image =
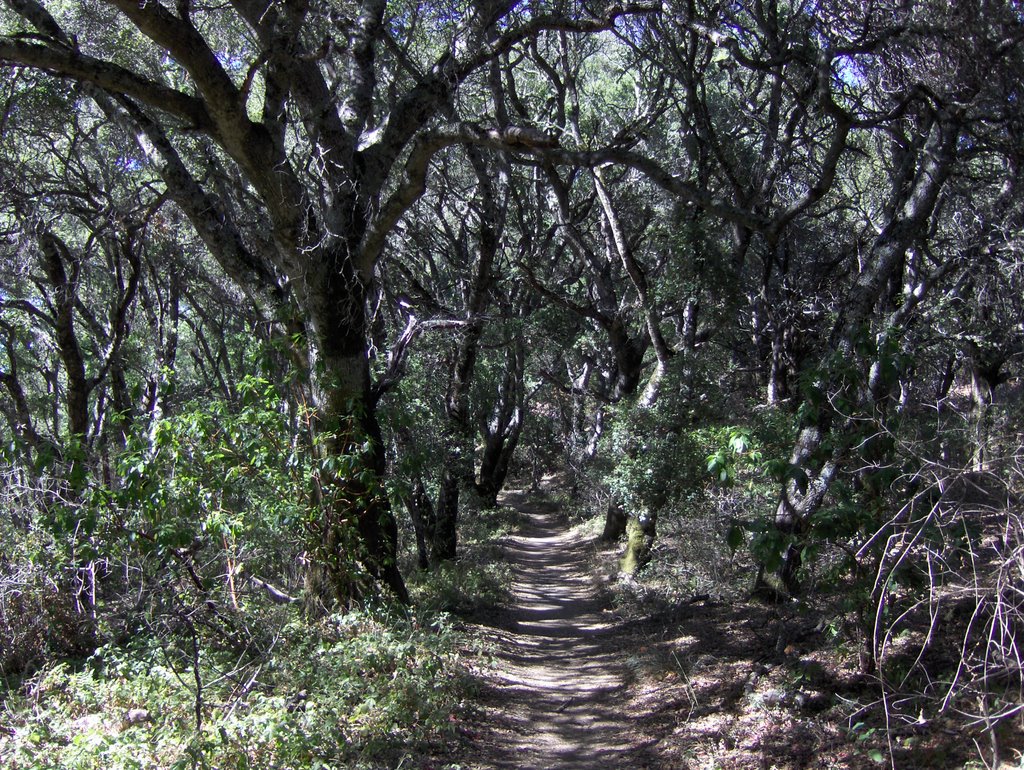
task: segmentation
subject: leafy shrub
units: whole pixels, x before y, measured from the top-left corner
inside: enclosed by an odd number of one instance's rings
[[[456,653],[457,637],[443,616],[406,618],[369,612],[328,616],[313,627],[297,618],[279,628],[274,655],[256,661],[203,652],[194,671],[184,670],[165,655],[157,640],[140,640],[128,647],[103,647],[78,671],[65,664],[53,665],[36,675],[18,695],[8,696],[8,722],[14,735],[0,738],[0,764],[12,770],[59,767],[74,770],[137,768],[251,768],[390,767],[447,737],[462,688]]]
[[[611,477],[612,494],[620,494],[631,516],[656,514],[658,535],[650,544],[649,560],[633,580],[621,580],[615,588],[619,612],[630,613],[678,603],[698,594],[734,597],[748,594],[755,565],[751,561],[771,530],[771,517],[777,501],[778,483],[771,470],[787,455],[795,432],[793,416],[777,409],[736,407],[730,416],[743,422],[730,425],[710,414],[699,422],[683,401],[674,412],[671,407],[675,394],[669,393],[667,403],[635,416],[632,411],[615,427],[613,448],[632,450],[633,454],[621,453]],[[642,444],[634,440],[637,435],[645,438]]]
[[[681,496],[703,486],[702,470],[704,466],[702,448],[691,431],[673,419],[671,413],[656,406],[652,409],[626,408],[615,422],[610,444],[615,466],[610,481],[613,493],[618,495],[629,512],[635,515],[656,514],[679,500]]]
[[[415,572],[409,576],[408,584],[415,605],[429,611],[441,611],[462,614],[507,603],[510,596],[511,572],[508,563],[502,559],[496,540],[514,530],[519,515],[514,509],[505,507],[487,508],[476,506],[463,511],[460,525],[461,555],[458,560],[443,562],[427,570]]]
[[[506,602],[509,596],[510,572],[507,565],[499,561],[474,562],[463,560],[444,562],[429,570],[420,572],[410,577],[409,584],[411,594],[417,605],[430,610],[441,610],[454,613],[468,613],[483,607],[494,606]]]
[[[276,571],[279,565],[294,560],[295,553],[303,547],[303,533],[318,514],[310,493],[322,469],[311,448],[296,443],[278,391],[265,380],[249,377],[238,385],[242,403],[237,407],[218,401],[196,404],[167,419],[158,421],[147,435],[134,437],[118,463],[123,484],[110,501],[123,518],[116,522],[141,549],[163,555],[179,549],[209,549],[220,555],[220,575],[229,575],[231,570]],[[293,539],[281,539],[281,533],[293,533]]]
[[[4,545],[0,557],[0,675],[5,677],[30,672],[54,658],[87,654],[94,644],[94,626],[89,609],[96,573],[77,569],[69,554],[74,551],[75,538],[58,539],[46,520],[45,502],[60,485],[58,480],[48,476],[32,479],[13,468],[7,467],[0,471],[0,507],[5,514],[0,520],[0,540]]]

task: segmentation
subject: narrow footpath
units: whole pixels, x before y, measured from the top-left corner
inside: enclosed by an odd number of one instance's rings
[[[504,502],[520,511],[522,523],[519,533],[504,540],[504,551],[513,568],[514,607],[502,616],[488,634],[497,642],[496,659],[486,685],[487,735],[473,761],[477,767],[538,769],[619,767],[638,768],[652,767],[629,723],[627,675],[619,630],[602,600],[599,578],[593,573],[587,543],[568,532],[555,506],[512,492]]]

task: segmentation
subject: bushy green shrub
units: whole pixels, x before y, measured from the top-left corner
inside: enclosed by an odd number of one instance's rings
[[[0,729],[0,768],[237,768],[388,767],[448,734],[461,689],[455,634],[443,616],[412,616],[379,609],[309,619],[298,601],[304,560],[320,540],[323,507],[331,505],[324,478],[345,477],[347,456],[324,451],[297,426],[276,389],[264,379],[246,378],[239,385],[239,401],[187,404],[148,427],[130,428],[126,446],[110,454],[110,474],[55,479],[61,494],[37,486],[25,492],[17,527],[5,519],[4,539],[17,547],[0,557],[4,675],[17,668],[25,679],[7,676],[1,696],[7,708]],[[332,567],[362,579],[359,552],[353,543],[336,540]],[[77,622],[88,630],[87,644],[77,644]],[[72,590],[86,575],[95,580],[85,590]]]
[[[748,547],[758,548],[769,531],[778,493],[778,482],[771,470],[788,456],[795,431],[793,416],[781,410],[740,403],[725,416],[713,410],[699,416],[682,394],[669,390],[651,409],[621,408],[604,459],[612,468],[609,477],[610,494],[618,495],[632,520],[629,528],[630,540],[619,570],[642,569],[635,579],[617,584],[619,610],[625,612],[676,603],[696,594],[738,596],[748,592],[755,568]],[[657,525],[656,538],[643,533],[643,518],[654,515]]]
[[[62,507],[63,480],[45,472],[34,478],[15,466],[4,463],[0,467],[0,529],[0,639],[0,678],[15,677],[31,672],[55,658],[87,655],[95,643],[95,626],[90,606],[95,590],[96,572],[80,568],[81,563],[74,557],[79,545],[85,545],[85,562],[89,560],[88,535],[77,537],[74,531],[64,538],[54,525],[53,508]]]
[[[118,515],[112,523],[136,542],[137,548],[162,554],[179,549],[209,548],[221,553],[223,576],[230,570],[276,571],[281,563],[291,561],[303,545],[305,530],[318,515],[311,493],[326,460],[319,460],[311,446],[304,446],[289,423],[281,398],[270,382],[250,376],[239,383],[240,405],[216,401],[191,405],[170,418],[158,421],[146,435],[135,435],[118,462],[122,482],[110,501]]]
[[[515,530],[518,520],[518,512],[508,507],[487,508],[472,504],[463,511],[460,527],[461,543],[459,560],[441,562],[428,569],[411,573],[408,578],[409,589],[415,605],[427,611],[441,611],[461,614],[505,604],[510,600],[511,571],[509,563],[501,555],[497,540]]]
[[[657,407],[651,409],[637,408],[623,408],[615,421],[609,447],[614,463],[614,469],[610,477],[610,485],[632,515],[657,514],[677,501],[679,497],[703,485],[704,454],[700,445],[686,423],[674,420],[671,411]]]
[[[430,745],[441,743],[451,729],[462,689],[455,633],[443,616],[406,618],[372,611],[332,615],[311,626],[293,613],[291,622],[280,627],[273,653],[258,660],[237,659],[221,653],[201,653],[195,671],[184,670],[165,654],[158,639],[141,639],[127,647],[104,646],[78,669],[58,663],[37,674],[18,695],[8,696],[6,723],[13,735],[0,735],[0,765],[11,770],[62,768],[66,770],[119,770],[123,768],[325,768],[392,767]]]

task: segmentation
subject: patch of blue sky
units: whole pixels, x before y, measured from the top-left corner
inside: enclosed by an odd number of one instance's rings
[[[247,69],[247,63],[243,58],[235,54],[219,51],[215,54],[222,67],[231,72],[238,72]]]
[[[143,166],[143,162],[137,158],[129,156],[123,156],[118,159],[117,164],[119,168],[125,171],[134,172],[139,171]]]
[[[854,86],[858,87],[863,85],[866,79],[861,64],[855,57],[847,55],[839,55],[833,62],[833,71],[839,82],[847,86]]]

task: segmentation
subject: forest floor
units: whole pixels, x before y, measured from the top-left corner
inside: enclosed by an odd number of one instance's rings
[[[508,606],[481,612],[466,620],[491,653],[475,666],[481,685],[469,719],[460,729],[464,739],[456,767],[478,770],[510,768],[545,770],[601,767],[658,770],[777,768],[926,768],[983,767],[974,745],[937,726],[888,734],[872,715],[879,697],[876,685],[858,674],[849,654],[830,648],[814,618],[801,617],[792,610],[740,599],[722,601],[699,595],[675,606],[625,618],[613,608],[613,585],[618,578],[617,549],[604,547],[579,529],[572,529],[557,505],[545,496],[513,491],[502,502],[520,513],[519,531],[502,539],[502,552],[512,568],[512,599]]]
[[[474,741],[472,765],[483,768],[541,768],[650,767],[641,735],[626,717],[629,700],[629,674],[622,655],[620,627],[611,615],[600,577],[593,573],[591,548],[568,529],[554,504],[535,500],[522,493],[510,493],[502,502],[519,510],[523,521],[518,533],[503,540],[503,551],[513,568],[513,607],[487,618],[485,636],[491,641],[494,658],[485,673],[478,727],[480,741]]]

